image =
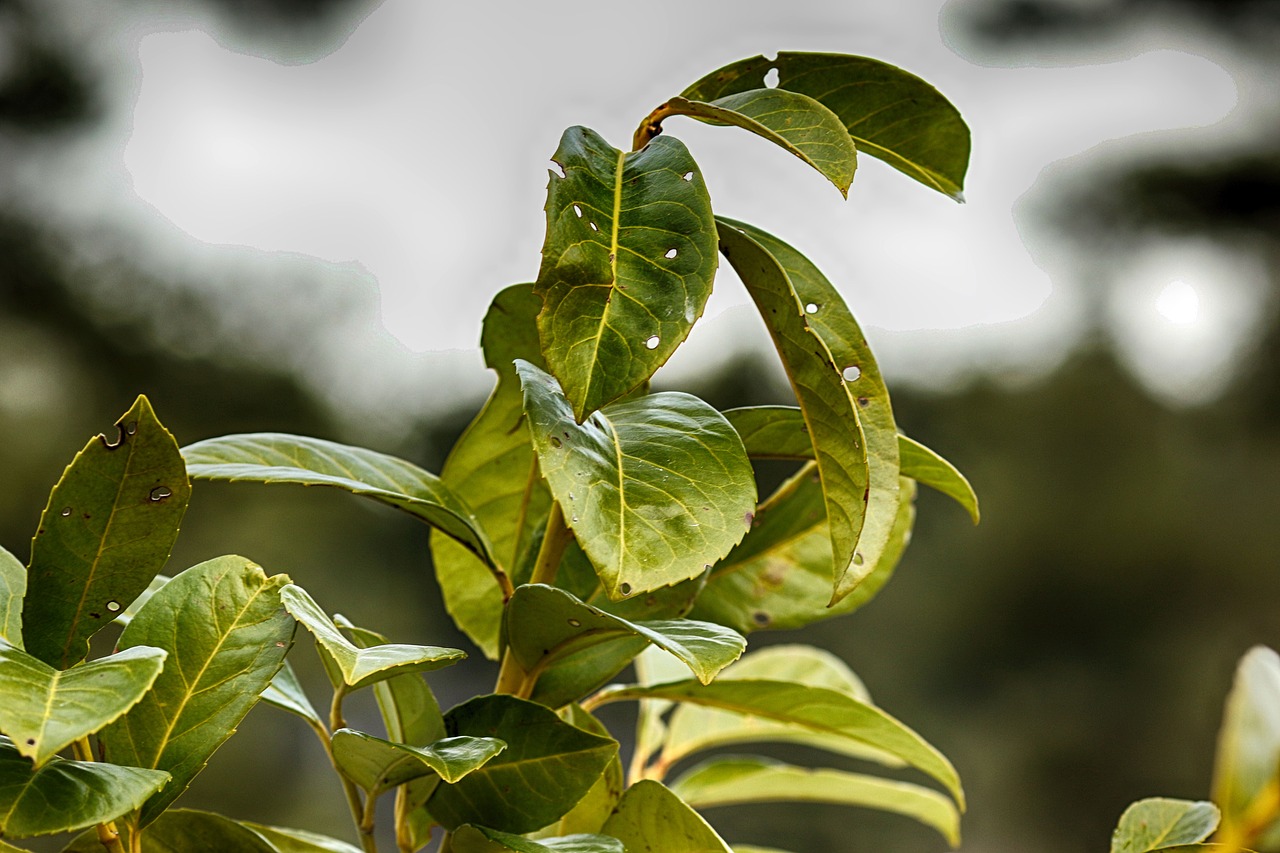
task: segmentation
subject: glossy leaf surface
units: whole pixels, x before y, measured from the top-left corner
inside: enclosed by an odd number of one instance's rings
[[[374,693],[389,738],[395,742],[417,746],[423,746],[445,738],[443,716],[436,698],[420,673],[414,672],[377,682],[374,686]],[[353,625],[339,615],[334,622],[359,648],[364,649],[387,644],[386,636]]]
[[[641,386],[675,351],[705,307],[717,265],[716,243],[710,200],[696,164],[683,144],[671,137],[659,137],[638,152],[625,153],[613,148],[593,130],[575,126],[565,131],[553,160],[563,168],[564,177],[551,173],[546,206],[547,232],[536,289],[544,305],[537,322],[548,370],[560,381],[576,421]]]
[[[182,793],[211,756],[233,732],[281,667],[293,637],[295,622],[281,606],[280,590],[289,582],[285,575],[267,577],[259,566],[241,557],[224,556],[188,568],[155,593],[123,632],[117,646],[122,650],[140,646],[155,646],[168,652],[167,664],[149,692],[128,713],[100,733],[106,759],[124,765],[165,770],[174,780],[144,806],[139,822],[145,827]]]
[[[428,810],[439,823],[451,830],[467,822],[513,833],[529,833],[559,820],[586,794],[617,753],[616,741],[587,732],[566,723],[547,707],[505,695],[480,696],[450,710],[445,716],[449,736],[493,737],[508,743],[504,752],[454,785],[440,784],[428,802]]]
[[[407,461],[364,448],[348,446],[316,438],[275,433],[255,433],[219,437],[198,442],[182,449],[191,478],[216,481],[294,484],[331,487],[374,499],[413,515],[445,533],[487,561],[490,548],[471,509],[434,475]]]
[[[27,570],[19,560],[0,546],[0,638],[17,648],[23,648],[22,625],[23,598],[26,590]]]
[[[190,484],[174,437],[160,424],[146,398],[141,396],[117,423],[117,436],[92,438],[75,458],[51,493],[33,543],[24,614],[24,646],[30,654],[62,670],[85,658],[88,638],[113,620],[117,612],[143,592],[168,559],[189,499]]]
[[[860,152],[879,158],[910,177],[957,200],[963,200],[963,186],[970,150],[970,131],[954,106],[930,84],[892,65],[869,58],[835,54],[782,52],[773,60],[760,56],[735,62],[707,75],[683,92],[686,98],[711,101],[734,94],[766,87],[765,76],[775,68],[778,73],[777,88],[808,95],[822,103],[839,117]]]
[[[166,655],[162,649],[140,646],[63,671],[57,670],[16,648],[0,642],[0,731],[11,738],[20,754],[32,760],[37,767],[73,742],[92,734],[116,719],[139,701],[160,674]]]
[[[1217,749],[1212,798],[1222,810],[1222,840],[1242,845],[1270,843],[1280,831],[1277,826],[1275,801],[1280,784],[1280,655],[1271,649],[1259,646],[1251,649],[1241,660],[1227,701]]]
[[[344,775],[375,797],[384,791],[421,777],[433,774],[450,783],[455,783],[486,763],[505,749],[505,743],[494,738],[463,736],[447,738],[424,747],[408,746],[349,729],[341,729],[333,733],[332,746],[335,761]]]
[[[913,479],[950,497],[967,511],[975,524],[980,522],[980,511],[978,497],[966,477],[952,464],[933,450],[906,436],[899,436],[902,475]]]
[[[696,578],[742,538],[749,526],[755,502],[755,478],[739,438],[719,412],[694,396],[673,392],[653,394],[605,407],[579,425],[554,378],[523,361],[517,363],[534,443],[543,472],[571,530],[594,565],[608,596],[617,599]]]
[[[642,780],[628,788],[610,819],[605,824],[604,833],[622,841],[628,853],[731,853],[730,849],[710,825],[666,787],[652,780]]]
[[[523,837],[478,826],[466,825],[459,828],[452,840],[452,850],[456,853],[503,853],[508,850],[517,853],[625,853],[622,843],[616,839],[596,834],[582,834],[552,838],[541,838],[535,841]]]
[[[250,829],[269,842],[278,853],[360,853],[360,849],[348,843],[321,835],[296,829],[262,825],[242,820],[241,825]]]
[[[321,719],[307,696],[290,663],[287,659],[262,694],[260,698],[267,703],[301,717],[315,724],[322,724]]]
[[[1195,844],[1206,839],[1219,824],[1219,809],[1211,803],[1159,798],[1151,798],[1134,803],[1122,815],[1112,838],[1111,853],[1148,853],[1167,850],[1182,845]]]
[[[278,853],[273,845],[263,836],[244,824],[218,814],[190,809],[173,809],[160,816],[144,833],[141,840],[142,853],[264,853]]]

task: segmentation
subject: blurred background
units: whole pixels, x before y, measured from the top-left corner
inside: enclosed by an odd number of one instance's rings
[[[787,48],[878,56],[928,78],[960,107],[975,135],[967,205],[956,205],[864,157],[847,204],[818,177],[748,134],[670,123],[702,162],[717,210],[758,224],[805,249],[842,289],[878,348],[902,429],[950,457],[972,480],[984,504],[981,527],[933,493],[922,494],[915,539],[893,583],[860,613],[797,633],[753,636],[753,642],[814,641],[836,650],[867,682],[878,702],[937,744],[957,764],[970,795],[963,850],[973,853],[1100,851],[1124,806],[1142,796],[1207,797],[1217,725],[1236,660],[1253,643],[1280,644],[1280,331],[1274,290],[1280,259],[1280,1],[1251,0],[909,0],[896,4],[807,2],[467,3],[349,0],[0,0],[0,527],[0,543],[23,560],[48,492],[76,451],[145,392],[181,443],[235,431],[286,430],[372,446],[436,470],[491,385],[475,347],[482,313],[493,292],[537,274],[547,159],[565,125],[587,123],[620,145],[651,108],[706,72],[738,58]],[[336,493],[198,484],[170,570],[224,553],[241,553],[304,584],[322,604],[399,641],[468,646],[443,615],[431,577],[425,527]],[[348,837],[342,799],[306,729],[265,706],[254,711],[181,803]],[[706,318],[658,380],[723,406],[788,401],[788,392],[727,269]],[[710,812],[726,838],[807,851],[941,852],[942,840],[904,820],[831,806]],[[431,677],[446,707],[488,687],[494,667],[477,660]],[[310,679],[318,673],[303,641],[292,658]]]

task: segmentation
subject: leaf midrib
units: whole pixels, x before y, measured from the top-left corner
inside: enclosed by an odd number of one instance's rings
[[[620,219],[622,191],[626,152],[619,150],[616,159],[609,255],[611,280],[608,284],[610,291],[616,292],[618,279],[618,266]],[[594,336],[591,363],[592,367],[585,388],[591,388],[600,362],[599,353],[603,335],[603,328],[608,325],[607,318],[610,303],[606,302],[605,310],[601,314],[600,322]]]

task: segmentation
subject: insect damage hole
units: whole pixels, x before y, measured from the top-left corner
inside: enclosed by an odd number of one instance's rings
[[[106,609],[111,612],[116,612],[120,611],[121,607],[120,602],[113,600],[106,602]]]
[[[672,259],[676,257],[679,251],[675,248],[671,248],[666,252],[664,253],[664,257],[668,259]]]
[[[682,175],[682,179],[687,182],[692,182],[694,175],[694,171],[688,171]]]
[[[577,217],[581,218],[584,215],[580,206],[575,203],[572,208]]]
[[[860,367],[856,365],[851,365],[843,369],[842,374],[842,378],[847,382],[852,382],[858,380],[862,374]]]
[[[650,350],[656,349],[660,343],[660,337],[657,335],[652,335],[645,342],[645,347]]]
[[[776,67],[771,69],[764,75],[764,83],[767,88],[776,88],[779,83],[779,72]]]

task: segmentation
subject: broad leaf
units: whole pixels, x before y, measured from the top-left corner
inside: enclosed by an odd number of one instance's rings
[[[22,625],[23,598],[26,590],[27,569],[17,559],[4,548],[0,546],[0,638],[18,648],[23,648]]]
[[[86,657],[89,637],[113,620],[118,612],[145,590],[167,561],[189,500],[190,485],[175,439],[159,422],[145,397],[140,397],[116,425],[118,432],[112,442],[103,435],[90,440],[75,458],[53,490],[33,541],[23,624],[25,650],[56,668],[65,669]]]
[[[739,61],[706,75],[683,93],[686,98],[708,101],[766,87],[765,77],[773,69],[778,70],[778,89],[805,94],[819,101],[838,116],[860,152],[877,157],[912,178],[955,199],[963,200],[963,184],[970,151],[970,132],[956,109],[932,85],[894,66],[864,57],[831,54],[782,52],[773,60],[760,56]]]
[[[549,371],[560,381],[576,421],[639,387],[674,353],[706,306],[717,264],[711,203],[697,166],[684,145],[672,137],[659,137],[637,152],[625,153],[613,148],[594,131],[577,126],[566,130],[552,159],[563,168],[564,177],[551,173],[546,206],[547,232],[536,289],[544,304],[537,325]]]
[[[80,762],[54,758],[38,769],[34,769],[30,761],[20,755],[10,741],[0,737],[0,837],[18,838],[72,831],[94,824],[109,821],[140,806],[169,780],[169,773],[97,762]]]
[[[866,517],[871,484],[868,454],[854,396],[844,373],[856,380],[857,363],[839,364],[828,346],[812,328],[787,271],[768,249],[735,225],[720,222],[721,248],[747,288],[765,322],[799,402],[815,449],[825,499],[833,569],[831,603],[835,602],[853,563]]]
[[[400,674],[434,670],[456,663],[466,657],[465,652],[452,648],[398,644],[389,644],[360,648],[345,638],[333,621],[303,589],[292,583],[280,590],[280,599],[287,611],[314,636],[334,686],[344,685],[352,691]]]
[[[32,760],[37,768],[73,742],[96,732],[117,718],[138,702],[155,681],[163,666],[167,652],[160,649],[140,646],[63,671],[57,670],[20,650],[0,642],[0,731],[12,739],[19,753]]]
[[[710,825],[673,793],[659,783],[651,780],[642,780],[631,786],[623,796],[614,813],[606,823],[603,832],[622,841],[628,853],[731,853],[730,849]]]
[[[739,437],[717,411],[696,397],[670,391],[607,406],[578,425],[555,379],[522,360],[516,364],[523,385],[531,432],[543,473],[575,536],[596,568],[608,596],[617,599],[698,577],[737,543],[749,527],[755,502],[754,476]]]
[[[1280,655],[1268,648],[1259,646],[1251,649],[1242,659],[1237,670],[1233,687],[1228,697],[1218,743],[1213,788],[1213,800],[1222,810],[1222,840],[1242,845],[1253,843],[1260,847],[1269,847],[1280,829],[1274,804],[1280,787]]]
[[[553,830],[556,834],[568,836],[599,832],[622,796],[625,785],[623,769],[619,758],[616,753],[613,758],[591,788],[574,807],[559,820]],[[602,737],[610,737],[608,729],[594,717],[577,705],[572,705],[560,710],[560,717],[573,726]]]
[[[196,565],[177,576],[152,596],[121,635],[117,645],[122,650],[144,645],[162,648],[169,653],[166,665],[150,691],[127,714],[103,730],[100,736],[107,759],[116,763],[168,771],[174,780],[142,808],[139,826],[149,824],[182,793],[211,756],[233,732],[281,667],[293,637],[295,622],[281,606],[280,590],[290,581],[285,575],[267,577],[260,567],[242,557],[224,556]]]
[[[870,808],[891,812],[915,819],[941,833],[953,847],[959,844],[960,815],[950,799],[935,790],[908,783],[837,770],[802,768],[760,758],[717,758],[702,763],[686,772],[670,788],[690,806],[699,809],[725,805],[766,802],[818,802]]]
[[[407,461],[364,448],[353,447],[310,437],[271,433],[228,435],[199,442],[181,449],[193,479],[232,482],[278,483],[333,487],[373,499],[406,512],[442,531],[488,562],[490,550],[473,511],[435,476]]]
[[[187,809],[174,809],[160,816],[144,833],[141,840],[141,853],[252,853],[280,853],[270,841],[250,827],[219,814]]]
[[[251,830],[269,842],[277,853],[361,853],[359,848],[342,841],[317,834],[296,829],[270,826],[244,821],[240,824]]]
[[[260,698],[265,702],[301,717],[314,725],[322,726],[323,722],[308,698],[289,661],[287,659],[262,694]]]
[[[434,775],[449,783],[455,783],[482,766],[504,750],[506,745],[500,740],[487,737],[456,736],[422,747],[417,747],[396,743],[346,728],[333,732],[332,747],[335,763],[344,775],[374,797],[390,789],[425,776]]]
[[[453,853],[503,853],[508,850],[517,853],[625,853],[622,843],[616,839],[601,835],[582,834],[552,838],[541,838],[535,841],[519,836],[479,826],[463,825],[453,836],[451,846]]]
[[[942,783],[963,808],[963,793],[955,769],[945,757],[916,733],[878,708],[838,691],[781,681],[721,679],[704,686],[693,680],[645,686],[633,685],[607,688],[597,695],[595,705],[622,700],[655,699],[691,703],[794,725],[819,733],[841,737],[899,758]]]
[[[440,784],[428,803],[429,814],[450,831],[467,822],[514,833],[528,833],[546,826],[561,818],[586,794],[617,753],[616,741],[587,732],[566,723],[546,707],[503,694],[475,698],[446,713],[446,726],[450,736],[494,737],[507,743],[507,750],[456,784]]]
[[[1159,798],[1151,798],[1134,803],[1122,815],[1112,838],[1111,853],[1149,853],[1201,842],[1213,832],[1219,821],[1219,809],[1211,803]]]
[[[975,525],[981,520],[978,498],[967,478],[947,460],[931,449],[905,436],[898,436],[902,475],[913,479],[950,497],[962,506],[970,515]]]
[[[528,284],[510,286],[495,297],[484,319],[481,340],[487,366],[497,374],[497,384],[481,412],[454,445],[441,471],[441,479],[453,492],[470,505],[491,542],[494,563],[513,578],[538,524],[546,517],[550,502],[546,485],[536,471],[536,460],[524,420],[523,396],[513,362],[520,357],[544,369],[535,319],[543,304]],[[446,609],[462,631],[491,659],[497,659],[503,592],[479,557],[435,530],[431,536],[432,559]]]
[[[162,574],[158,574],[151,581],[145,590],[141,593],[122,611],[115,618],[115,623],[123,628],[128,625],[136,614],[156,592],[171,580],[169,576]]]

